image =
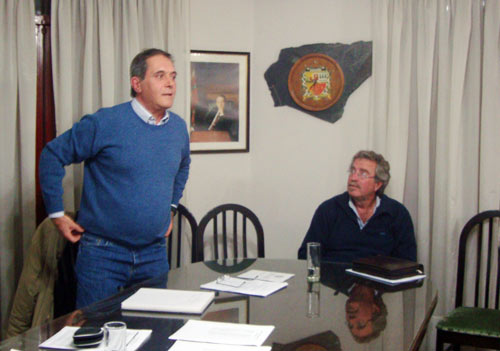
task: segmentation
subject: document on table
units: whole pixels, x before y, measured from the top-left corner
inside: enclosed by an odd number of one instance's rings
[[[294,274],[277,272],[268,271],[254,270],[249,271],[242,274],[238,275],[238,278],[244,279],[255,280],[259,280],[273,282],[284,282],[294,276]]]
[[[41,348],[65,350],[78,350],[77,346],[73,342],[73,334],[80,328],[78,327],[67,326],[38,346]],[[153,330],[145,330],[127,329],[126,346],[127,351],[132,351],[137,350],[150,336]],[[103,341],[95,348],[85,348],[86,351],[103,350],[107,350]]]
[[[273,282],[257,280],[251,280],[243,279],[227,276],[223,276],[213,281],[199,286],[203,289],[213,290],[236,293],[248,295],[265,297],[288,286],[288,283],[284,282]]]
[[[375,281],[383,283],[389,285],[394,285],[415,281],[417,281],[425,278],[427,276],[424,274],[420,274],[408,277],[396,279],[389,279],[369,274],[356,271],[352,269],[346,269],[346,272],[350,273],[350,274],[358,276]]]
[[[228,345],[208,343],[193,342],[183,341],[178,340],[174,344],[168,351],[191,351],[195,350],[200,351],[271,351],[272,347],[270,346],[250,346],[232,345]]]
[[[274,326],[266,326],[232,323],[214,322],[206,321],[190,320],[182,327],[168,338],[174,340],[199,342],[217,344],[252,346],[261,346],[274,329]]]
[[[140,288],[137,292],[122,302],[121,306],[123,310],[146,311],[161,312],[182,313],[201,314],[214,299],[214,292],[190,291],[169,289],[147,288]]]

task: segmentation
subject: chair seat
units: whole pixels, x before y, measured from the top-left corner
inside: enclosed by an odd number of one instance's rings
[[[469,307],[459,307],[452,311],[442,320],[437,324],[437,328],[442,330],[472,335],[476,335],[496,337],[500,337],[500,310]]]

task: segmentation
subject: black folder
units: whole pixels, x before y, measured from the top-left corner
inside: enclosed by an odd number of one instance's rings
[[[424,274],[424,269],[423,265],[415,262],[399,258],[384,256],[371,256],[373,257],[361,258],[353,261],[353,270],[359,272],[381,277],[388,279],[397,279]]]

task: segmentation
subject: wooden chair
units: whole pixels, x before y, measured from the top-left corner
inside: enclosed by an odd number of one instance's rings
[[[438,300],[438,295],[436,294],[432,300],[424,318],[424,320],[417,333],[410,347],[409,351],[419,351],[423,341],[428,328],[429,323],[432,316],[436,307]]]
[[[212,223],[213,244],[214,256],[214,260],[233,258],[248,258],[248,236],[251,235],[247,230],[247,222],[251,222],[253,226],[256,240],[257,250],[257,257],[264,257],[264,233],[262,225],[256,215],[249,209],[241,205],[235,204],[225,204],[216,207],[207,213],[202,219],[199,224],[197,232],[197,261],[204,261],[204,237],[209,223]],[[228,255],[231,250],[232,255]],[[219,254],[219,250],[223,251]]]
[[[437,324],[436,350],[442,351],[445,343],[453,344],[455,350],[459,350],[461,345],[468,345],[485,348],[500,349],[500,312],[499,308],[500,284],[500,263],[499,228],[500,210],[491,210],[480,213],[471,218],[464,227],[460,235],[455,309]],[[467,303],[464,297],[466,287],[474,287],[473,303]],[[476,257],[467,260],[467,245],[472,245]],[[465,281],[472,276],[474,280],[474,284]]]
[[[196,231],[198,226],[195,218],[187,208],[180,203],[177,208],[177,212],[173,219],[174,223],[171,234],[168,238],[167,242],[168,260],[170,268],[179,268],[182,260],[182,248],[183,230],[184,224],[189,225],[187,232],[191,234],[191,262],[195,262],[196,256]],[[175,267],[173,264],[173,248],[175,248]]]

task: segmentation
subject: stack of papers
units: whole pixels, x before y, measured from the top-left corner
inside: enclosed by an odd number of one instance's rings
[[[287,280],[294,276],[292,274],[275,272],[271,272],[255,270],[250,271],[242,274],[237,277],[233,277],[226,275],[218,278],[214,281],[199,286],[204,289],[236,293],[248,295],[265,297],[288,286]]]
[[[67,326],[38,346],[41,348],[65,350],[77,350],[78,348],[73,342],[73,336],[78,327]],[[141,330],[127,329],[126,346],[126,351],[132,351],[137,350],[150,336],[153,330]],[[101,342],[96,348],[85,348],[86,351],[102,350],[106,350],[105,342]]]
[[[346,273],[347,272],[353,275],[358,276],[378,282],[389,285],[396,285],[409,282],[421,280],[425,278],[427,276],[424,274],[419,274],[412,276],[396,279],[391,279],[385,278],[378,276],[360,272],[356,271],[352,269],[346,269]]]
[[[142,288],[121,303],[122,310],[144,311],[194,314],[201,314],[208,306],[214,298],[214,292],[191,291],[164,289],[146,288]]]
[[[230,345],[213,344],[207,343],[202,343],[182,341],[176,341],[174,345],[168,351],[191,351],[195,350],[200,351],[270,351],[272,348],[269,346],[252,346]]]
[[[189,320],[186,324],[175,333],[170,336],[168,339],[177,340],[170,350],[176,351],[191,350],[208,350],[255,351],[269,351],[272,347],[263,347],[261,346],[274,329],[274,326],[262,326],[243,324],[202,321]]]
[[[266,271],[256,270],[251,270],[242,274],[238,275],[238,278],[255,280],[255,279],[263,281],[278,282],[284,282],[294,276],[294,274],[277,272]]]

